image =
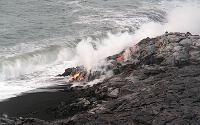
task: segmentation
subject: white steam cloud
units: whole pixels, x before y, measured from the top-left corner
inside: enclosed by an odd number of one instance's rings
[[[197,3],[193,2],[193,3],[184,2],[186,3],[181,2],[181,6],[178,6],[171,10],[169,10],[169,12],[166,18],[167,18],[167,23],[164,23],[150,22],[142,25],[139,30],[136,31],[134,35],[133,35],[126,33],[121,33],[113,35],[114,34],[108,34],[108,38],[104,39],[105,40],[93,41],[93,40],[89,38],[81,41],[77,46],[76,50],[77,54],[76,58],[77,62],[77,65],[84,65],[87,69],[91,69],[99,63],[99,61],[109,56],[116,54],[120,52],[127,47],[132,46],[133,46],[138,43],[141,39],[143,39],[147,37],[155,37],[159,35],[162,35],[165,31],[172,32],[190,32],[193,34],[200,34],[200,29],[199,25],[200,21],[200,9]],[[92,43],[96,43],[96,48],[93,47]]]
[[[128,33],[119,33],[114,35],[109,33],[108,36],[109,37],[102,40],[95,41],[95,42],[96,47],[94,48],[92,44],[93,43],[95,43],[90,38],[83,40],[77,45],[76,50],[77,54],[76,58],[77,62],[77,65],[83,65],[89,70],[98,64],[100,61],[101,60],[111,55],[113,55],[120,52],[125,48],[129,46],[130,46],[133,41],[133,36]]]
[[[193,34],[200,34],[200,27],[198,26],[200,22],[200,8],[197,2],[192,2],[194,3],[187,3],[183,4],[182,2],[182,5],[171,10],[171,12],[169,9],[169,12],[167,16],[167,23],[163,24],[152,22],[142,25],[140,29],[137,31],[136,31],[134,39],[136,40],[140,40],[146,37],[154,37],[162,34],[166,31],[171,32],[190,32]]]

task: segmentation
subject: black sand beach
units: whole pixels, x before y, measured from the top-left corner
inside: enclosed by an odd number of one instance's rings
[[[129,56],[131,57],[127,62],[123,62],[121,66],[113,68],[118,70],[119,73],[105,79],[92,87],[76,87],[72,88],[68,85],[52,87],[48,90],[53,90],[57,89],[57,91],[42,92],[25,94],[0,103],[0,114],[4,113],[9,116],[4,115],[0,118],[0,122],[4,125],[84,125],[138,125],[199,125],[200,121],[200,54],[200,36],[187,33],[166,33],[164,35],[153,38],[148,38],[144,39],[137,44],[138,49]]]
[[[59,116],[59,118],[53,110],[56,109],[63,101],[66,105],[72,103],[76,101],[77,99],[85,96],[89,96],[84,91],[84,90],[74,88],[70,88],[70,85],[61,85],[59,86],[54,86],[47,88],[46,87],[44,92],[26,93],[23,94],[19,96],[0,102],[0,114],[5,114],[9,116],[10,117],[30,117],[37,118],[45,120],[49,120],[51,121],[57,119],[61,119],[65,117]],[[70,116],[74,114],[72,110],[72,114],[69,113],[66,117]]]
[[[64,101],[71,102],[74,96],[76,96],[76,94],[71,92],[71,90],[66,90],[66,88],[69,88],[66,86],[62,86],[63,89],[65,89],[65,90],[59,90],[52,92],[46,92],[30,93],[24,94],[20,96],[12,98],[2,102],[0,102],[0,114],[2,114],[4,113],[12,117],[34,117],[42,119],[49,120],[55,119],[55,116],[47,111],[48,108],[56,106],[59,102]]]

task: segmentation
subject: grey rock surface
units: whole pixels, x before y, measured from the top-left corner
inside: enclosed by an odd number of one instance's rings
[[[63,125],[105,125],[179,125],[200,125],[200,48],[200,36],[182,33],[165,33],[167,34],[153,38],[147,38],[139,42],[135,51],[130,55],[130,59],[119,67],[119,73],[106,79],[102,82],[95,85],[87,90],[94,92],[94,99],[88,99],[82,98],[78,100],[76,104],[72,104],[72,106],[84,108],[82,107],[88,108],[86,111],[78,112],[74,115],[61,120],[52,121],[48,124]],[[16,120],[8,119],[9,120],[0,119],[2,123],[12,124],[14,122],[19,124],[22,120],[20,119]],[[32,119],[29,124],[45,124],[48,122]],[[62,110],[70,108],[68,107],[62,106]]]

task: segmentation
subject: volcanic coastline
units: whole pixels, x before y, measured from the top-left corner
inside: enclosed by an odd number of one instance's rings
[[[187,124],[198,125],[200,122],[200,36],[189,33],[182,33],[176,32],[170,33],[166,32],[165,34],[154,38],[146,38],[140,41],[138,44],[134,46],[134,51],[129,51],[127,60],[123,59],[119,56],[124,52],[107,58],[108,61],[113,61],[119,63],[112,63],[112,66],[109,66],[109,70],[113,71],[113,75],[92,86],[80,86],[72,87],[73,82],[71,84],[49,87],[49,91],[45,91],[30,93],[26,93],[16,97],[0,102],[0,125],[83,125],[81,124],[90,125],[124,125],[171,125],[175,124],[178,125]]]

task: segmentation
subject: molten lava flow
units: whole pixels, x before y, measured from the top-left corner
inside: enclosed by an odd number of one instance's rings
[[[123,54],[119,56],[115,59],[120,62],[124,61],[124,55]]]
[[[78,79],[81,73],[79,72],[77,73],[72,77],[76,80],[77,79]]]
[[[83,74],[80,72],[76,72],[75,74],[71,76],[70,81],[80,81],[84,80],[84,74]]]
[[[133,54],[136,50],[136,48],[134,47],[130,47],[128,48],[122,53],[117,56],[116,61],[121,62],[126,61],[131,55],[132,52]]]

